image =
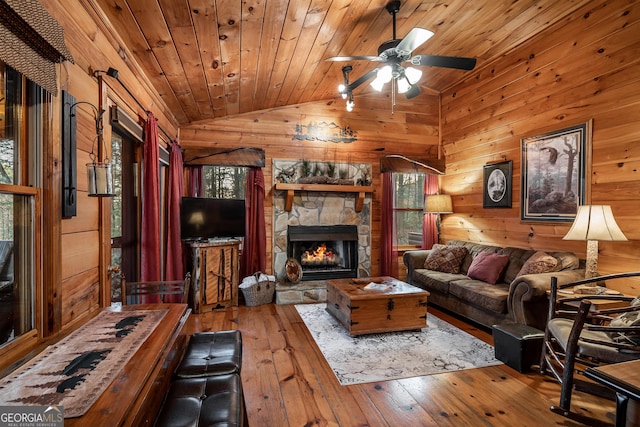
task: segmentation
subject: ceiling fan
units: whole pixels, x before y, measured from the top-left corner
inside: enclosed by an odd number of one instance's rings
[[[406,67],[400,64],[407,62],[414,66],[432,66],[465,70],[471,70],[475,67],[476,58],[430,55],[419,55],[411,56],[413,51],[425,42],[434,34],[430,31],[419,27],[414,28],[402,39],[396,39],[396,16],[400,7],[400,1],[393,1],[387,4],[386,9],[392,16],[393,30],[393,39],[384,42],[378,47],[378,56],[339,56],[327,58],[328,61],[341,61],[364,60],[380,62],[383,66],[373,69],[353,82],[349,83],[348,75],[352,70],[351,66],[342,67],[344,83],[339,86],[339,91],[344,99],[349,98],[346,110],[351,111],[354,105],[352,91],[365,82],[375,76],[370,85],[377,91],[381,91],[384,85],[393,80],[398,83],[392,85],[392,100],[395,105],[395,96],[396,84],[398,93],[403,93],[409,99],[417,96],[420,92],[417,84],[422,75],[422,71],[411,66]]]

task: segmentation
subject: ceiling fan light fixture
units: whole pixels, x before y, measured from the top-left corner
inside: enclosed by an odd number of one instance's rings
[[[381,92],[385,83],[383,80],[377,77],[369,84],[375,90],[379,92]]]
[[[420,79],[422,76],[422,71],[416,68],[410,67],[406,67],[404,73],[409,83],[412,85],[416,84]]]
[[[375,79],[379,79],[384,83],[382,84],[387,83],[392,79],[393,75],[393,71],[391,65],[387,65],[383,67],[377,72],[377,78]]]
[[[404,77],[397,80],[398,93],[403,94],[407,92],[410,89],[411,85],[407,79],[408,78]]]

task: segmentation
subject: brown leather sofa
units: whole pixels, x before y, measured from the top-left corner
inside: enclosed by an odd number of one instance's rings
[[[155,422],[155,426],[196,426],[201,425],[214,426],[242,427],[247,425],[247,420],[240,374],[242,361],[242,339],[240,331],[199,332],[192,335],[184,355],[175,373],[161,410]]]
[[[573,252],[545,252],[557,260],[557,265],[552,272],[518,275],[525,262],[536,252],[535,250],[510,247],[500,247],[457,240],[447,241],[446,246],[463,246],[466,250],[466,254],[461,264],[459,273],[447,273],[424,268],[425,261],[432,250],[415,250],[404,252],[403,261],[407,268],[407,282],[430,292],[429,302],[458,314],[487,327],[509,321],[528,325],[544,331],[547,318],[548,306],[547,292],[552,275],[557,277],[560,284],[572,282],[584,278],[583,264]],[[509,259],[498,282],[493,284],[470,278],[467,274],[474,258],[481,252],[507,255]]]

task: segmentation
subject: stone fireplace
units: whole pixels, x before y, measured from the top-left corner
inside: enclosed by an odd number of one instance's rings
[[[346,238],[333,234],[326,235],[333,238],[317,239],[319,244],[324,243],[328,246],[335,244],[334,251],[341,252],[340,257],[347,256],[350,265],[332,269],[322,267],[314,269],[312,264],[303,269],[303,280],[322,280],[341,277],[370,277],[371,255],[370,217],[371,207],[371,194],[366,195],[361,209],[356,210],[356,195],[339,191],[339,185],[333,191],[296,191],[290,211],[285,208],[287,195],[285,191],[274,191],[274,219],[273,224],[274,248],[273,253],[274,273],[280,282],[287,282],[284,267],[288,257],[298,257],[293,248],[287,248],[292,241],[288,230],[302,231],[306,233],[310,227],[320,227],[321,233],[328,233],[326,227],[335,226],[340,233],[346,229],[341,226],[349,226],[350,237]],[[361,175],[370,173],[371,164],[363,164],[349,163],[336,166],[337,169],[347,170],[350,178],[357,182]],[[293,160],[277,160],[273,159],[273,176],[278,178],[283,172],[300,170],[302,162]],[[293,241],[300,241],[300,233],[293,237]],[[346,274],[343,270],[350,270]]]

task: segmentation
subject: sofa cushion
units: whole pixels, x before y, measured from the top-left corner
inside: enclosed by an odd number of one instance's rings
[[[416,269],[413,276],[414,282],[413,284],[429,291],[437,291],[445,294],[449,292],[449,282],[468,278],[462,274],[456,274],[446,273],[423,269]]]
[[[505,247],[497,253],[507,255],[509,256],[509,262],[503,274],[504,282],[511,283],[517,276],[525,262],[535,253],[535,250],[512,247]]]
[[[502,249],[501,247],[481,244],[463,241],[455,240],[446,242],[448,246],[464,246],[467,250],[467,254],[464,259],[460,268],[460,272],[466,275],[468,274],[468,270],[470,266],[477,254],[483,252],[492,253],[496,253]]]
[[[425,262],[424,267],[425,269],[448,273],[456,274],[460,272],[460,266],[467,252],[466,248],[462,247],[449,247],[444,245],[434,244],[432,249]]]
[[[452,281],[449,285],[449,293],[455,296],[461,300],[471,305],[495,312],[500,313],[507,313],[507,302],[509,289],[509,285],[503,283],[491,286],[482,281],[467,278],[460,280]]]
[[[518,276],[529,274],[537,274],[555,271],[558,264],[558,260],[550,255],[541,251],[535,253],[525,262],[517,275]]]
[[[575,253],[569,252],[550,252],[549,254],[558,260],[558,264],[554,271],[572,270],[580,268],[580,261],[578,257]]]
[[[509,261],[509,256],[499,254],[482,252],[475,257],[469,268],[468,275],[470,278],[480,280],[492,284],[496,284]]]

